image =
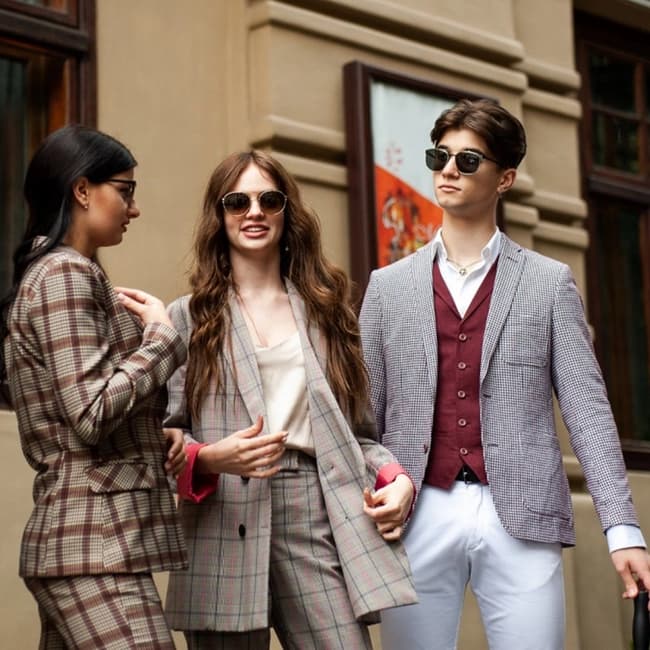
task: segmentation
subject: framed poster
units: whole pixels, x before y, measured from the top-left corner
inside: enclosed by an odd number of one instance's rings
[[[438,116],[462,97],[476,97],[470,94],[354,61],[344,66],[344,90],[349,201],[351,277],[361,291],[365,289],[371,270],[393,262],[413,252],[432,238],[441,221],[442,212],[435,200],[432,173],[425,165],[425,149],[431,147],[429,135]]]

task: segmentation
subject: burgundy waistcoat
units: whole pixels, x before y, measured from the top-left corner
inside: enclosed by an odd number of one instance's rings
[[[481,352],[488,311],[496,273],[496,261],[487,274],[463,317],[459,315],[457,308],[436,263],[433,264],[433,283],[438,352],[438,376],[431,449],[424,481],[429,485],[445,489],[450,488],[464,463],[471,468],[483,483],[487,483],[481,439],[479,390]]]

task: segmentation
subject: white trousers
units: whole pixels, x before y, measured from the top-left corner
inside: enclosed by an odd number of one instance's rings
[[[564,597],[561,545],[517,540],[508,534],[500,523],[487,486],[456,481],[449,491],[423,485],[415,511],[404,539],[419,599],[419,604],[386,610],[382,614],[381,636],[383,650],[455,650],[466,585],[470,585],[478,603],[490,650],[562,650],[564,646]]]

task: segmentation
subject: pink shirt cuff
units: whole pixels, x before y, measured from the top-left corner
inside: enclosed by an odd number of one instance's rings
[[[411,504],[407,518],[411,516],[415,502],[416,492],[415,486],[411,478],[403,467],[399,463],[395,462],[396,463],[389,463],[381,467],[378,473],[375,484],[375,491],[393,482],[397,476],[403,474],[411,481],[414,490]]]
[[[199,503],[207,497],[215,492],[217,488],[219,476],[218,474],[201,474],[195,471],[195,463],[200,449],[208,444],[206,443],[191,443],[186,446],[186,450],[188,461],[183,471],[177,478],[177,487],[179,496],[184,499],[195,503]]]

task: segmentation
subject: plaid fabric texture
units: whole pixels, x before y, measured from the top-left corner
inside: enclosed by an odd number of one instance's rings
[[[171,327],[155,323],[143,329],[118,300],[114,290],[99,267],[70,248],[62,247],[38,260],[26,273],[11,311],[5,348],[10,385],[18,420],[22,448],[27,461],[36,472],[33,494],[35,504],[21,543],[20,575],[46,577],[168,570],[185,566],[185,549],[173,499],[163,467],[167,451],[161,429],[166,401],[165,382],[187,354],[181,338]]]
[[[315,460],[296,450],[287,450],[280,462],[284,469],[271,479],[272,517],[270,569],[271,622],[284,648],[288,650],[339,650],[345,648],[359,650],[372,648],[367,627],[355,619],[346,587],[325,506]],[[262,650],[269,647],[268,630],[256,630],[251,632],[231,633],[192,633],[188,635],[190,650],[243,650],[247,649]]]
[[[72,577],[48,579],[26,577],[25,582],[39,604],[39,613],[41,620],[41,638],[39,650],[64,650],[68,648],[80,650],[126,650],[137,648],[144,650],[174,650],[174,645],[164,617],[161,602],[151,575],[147,574]]]
[[[619,524],[638,525],[628,484],[618,436],[577,288],[568,266],[523,248],[504,236],[484,335],[480,375],[480,402],[482,441],[490,488],[498,515],[505,529],[516,538],[573,545],[575,538],[570,492],[554,421],[553,398],[555,394],[576,455],[581,465],[603,529]],[[422,483],[430,448],[438,369],[436,327],[433,305],[431,244],[401,261],[373,272],[363,303],[360,320],[363,344],[371,382],[371,398],[381,441],[411,475],[418,489]]]
[[[368,629],[355,619],[332,532],[315,461],[301,452],[290,450],[285,453],[281,463],[284,469],[271,479],[272,515],[270,581],[273,626],[284,648],[291,650],[314,650],[348,648],[372,650]]]
[[[310,418],[316,453],[319,481],[354,618],[375,620],[378,610],[413,602],[416,598],[404,549],[400,543],[385,543],[362,508],[362,490],[367,485],[372,486],[379,468],[395,458],[376,442],[374,426],[353,432],[340,410],[324,375],[324,349],[318,330],[307,326],[304,305],[294,287],[288,284],[289,296],[300,334],[307,376]],[[269,589],[272,531],[271,480],[245,480],[237,476],[222,475],[216,492],[199,504],[182,501],[180,508],[190,559],[190,571],[174,572],[170,577],[166,609],[172,627],[185,630],[247,631],[268,627],[270,614]],[[230,301],[232,347],[224,350],[226,373],[224,388],[220,394],[210,393],[204,401],[199,420],[191,423],[185,405],[183,368],[176,372],[169,383],[170,395],[168,425],[183,427],[192,441],[213,442],[249,426],[259,414],[266,415],[254,347],[234,296]],[[170,305],[170,314],[177,329],[187,343],[191,332],[187,295]],[[293,510],[294,503],[285,506]]]

